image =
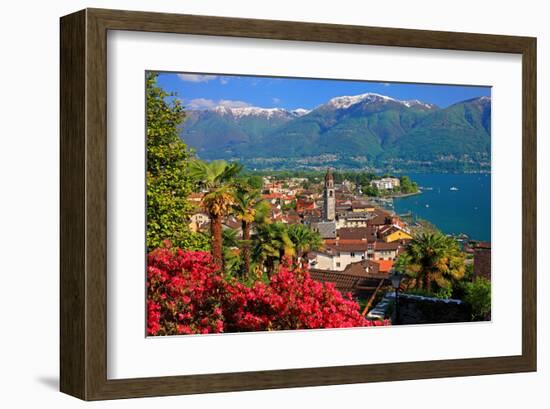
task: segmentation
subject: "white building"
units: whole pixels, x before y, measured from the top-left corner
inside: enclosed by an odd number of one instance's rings
[[[357,244],[342,244],[326,245],[326,251],[322,252],[314,252],[315,258],[309,263],[312,268],[323,270],[342,271],[351,263],[360,261],[366,259],[367,253],[367,242],[363,243]]]
[[[397,178],[393,178],[389,177],[387,178],[383,178],[371,181],[371,186],[375,187],[380,190],[387,190],[395,188],[400,186],[400,180]]]
[[[189,220],[189,225],[188,225],[191,231],[195,232],[199,231],[210,222],[208,214],[204,212],[199,212],[192,215]]]
[[[396,242],[388,243],[377,241],[374,242],[365,240],[363,243],[343,243],[329,244],[325,245],[325,251],[313,252],[313,256],[310,261],[310,267],[315,269],[337,271],[343,271],[349,264],[368,259],[368,260],[381,261],[386,260],[391,261],[395,261],[400,252],[404,248],[401,244]]]

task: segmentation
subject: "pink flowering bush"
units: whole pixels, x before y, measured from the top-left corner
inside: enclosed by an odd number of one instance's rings
[[[367,326],[388,325],[387,321],[368,321],[360,314],[358,305],[348,293],[345,297],[330,283],[323,284],[312,279],[306,271],[283,266],[271,278],[269,283],[257,282],[250,288],[233,279],[225,281],[213,263],[210,254],[205,252],[190,252],[179,249],[159,248],[151,252],[148,257],[147,334],[152,335],[165,335],[299,329],[359,327]]]
[[[165,335],[222,332],[224,327],[221,306],[221,299],[225,292],[225,284],[212,261],[210,254],[205,252],[185,252],[180,249],[159,248],[152,251],[148,257],[147,280],[147,329],[148,335]]]

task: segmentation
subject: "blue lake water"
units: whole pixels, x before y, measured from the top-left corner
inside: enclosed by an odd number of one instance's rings
[[[467,234],[472,240],[491,241],[491,174],[409,174],[410,178],[424,188],[422,194],[403,198],[394,199],[394,210],[399,214],[411,212],[413,216],[427,220],[435,225],[446,234]],[[459,190],[450,190],[454,188]]]

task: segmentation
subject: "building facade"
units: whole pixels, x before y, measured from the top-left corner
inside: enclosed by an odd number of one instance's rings
[[[372,186],[375,187],[380,190],[387,190],[395,188],[400,186],[400,181],[398,178],[394,178],[388,177],[389,178],[385,178],[374,180],[371,183]]]

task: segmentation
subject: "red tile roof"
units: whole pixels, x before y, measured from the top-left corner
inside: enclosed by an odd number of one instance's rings
[[[396,250],[400,247],[403,245],[398,242],[399,241],[389,242],[387,243],[382,241],[376,241],[375,244],[375,250]]]
[[[367,250],[367,242],[365,241],[361,241],[361,243],[340,243],[339,241],[334,244],[326,244],[325,247],[329,250],[330,250],[334,252],[336,251],[351,252],[357,251],[358,252],[364,251],[363,252]]]
[[[321,282],[325,283],[329,282],[335,284],[336,289],[344,293],[354,291],[356,286],[361,279],[361,277],[353,275],[345,274],[341,272],[322,270],[318,270],[310,269],[309,273],[312,279]]]
[[[332,246],[351,244],[364,244],[366,240],[356,239],[325,239],[324,241],[326,245],[334,245]]]
[[[379,265],[379,272],[382,273],[389,273],[391,270],[393,266],[394,262],[391,260],[376,260],[378,261],[373,261]]]
[[[388,278],[388,271],[381,271],[379,262],[372,260],[361,260],[363,261],[355,262],[350,264],[345,268],[343,272],[347,274],[360,276],[367,278]]]
[[[337,234],[340,239],[369,239],[374,240],[376,237],[376,227],[357,227],[355,228],[342,228],[338,229]]]

